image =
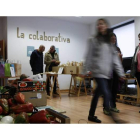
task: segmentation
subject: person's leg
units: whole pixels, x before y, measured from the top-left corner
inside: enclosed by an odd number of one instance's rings
[[[137,72],[136,75],[137,81],[139,85],[140,88],[140,72]]]
[[[92,99],[90,108],[89,112],[89,116],[94,116],[97,105],[99,96],[100,96],[100,91],[98,87],[97,87],[95,91],[95,94],[93,98]]]
[[[112,92],[112,111],[120,113],[119,112],[119,111],[116,107],[116,98],[118,91],[118,85],[119,81],[118,77],[116,73],[114,73],[113,78]]]
[[[53,90],[54,94],[58,94],[56,92],[56,80],[55,78],[54,86]],[[53,78],[54,80],[54,77]]]
[[[50,95],[50,82],[48,78],[46,88],[47,95],[51,96]],[[50,78],[51,78],[51,77],[50,76]]]
[[[109,110],[110,106],[110,98],[111,94],[110,93],[108,84],[108,80],[101,78],[95,78],[97,85],[97,87],[95,91],[95,94],[92,100],[90,108],[89,115],[88,119],[91,121],[98,122],[100,123],[101,121],[94,116],[98,101],[98,99],[100,95],[101,92],[104,96],[104,101],[105,109],[108,110]]]
[[[113,108],[116,108],[116,98],[118,91],[118,87],[119,79],[117,74],[115,73],[114,72],[113,78],[112,91],[112,102]]]
[[[108,87],[110,91],[112,90],[113,80],[113,78],[110,79],[106,81],[108,81]],[[110,111],[105,109],[107,108],[106,107],[104,102],[105,102],[104,100],[103,105],[103,111],[105,115],[110,115]]]
[[[39,72],[34,71],[33,70],[33,75],[39,74],[37,73]]]

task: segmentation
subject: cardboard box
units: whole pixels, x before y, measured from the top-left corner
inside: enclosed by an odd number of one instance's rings
[[[73,71],[73,74],[77,74],[77,67],[75,66],[62,66],[64,68],[62,74],[71,74],[71,71]],[[61,66],[57,66],[58,67],[52,67],[52,71],[58,73],[58,71]]]
[[[71,70],[72,72],[72,74],[77,74],[77,70],[76,66],[64,66],[63,74],[71,74]]]
[[[81,74],[83,69],[83,66],[77,66],[77,74]]]
[[[54,72],[58,73],[58,71],[60,67],[61,66],[54,66],[56,67],[52,67],[52,72]]]
[[[19,81],[18,84],[18,90],[19,92],[23,92],[38,91],[45,91],[46,89],[46,82],[44,81]]]
[[[21,92],[25,97],[25,101],[30,102],[36,107],[41,106],[46,106],[47,104],[47,95],[45,91],[33,91],[31,92]]]
[[[30,102],[35,106],[43,106],[45,105],[46,107],[47,103],[47,99],[46,88],[46,82],[44,81],[19,81],[18,84],[18,92],[20,92],[25,95],[25,101]]]

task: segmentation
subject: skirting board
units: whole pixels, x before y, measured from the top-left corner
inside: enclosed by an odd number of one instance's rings
[[[60,92],[64,93],[67,92],[65,93],[69,92],[69,89],[64,89],[60,90]]]

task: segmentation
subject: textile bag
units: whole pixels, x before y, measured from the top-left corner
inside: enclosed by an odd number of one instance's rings
[[[4,67],[4,63],[1,63],[0,61],[0,77],[4,77],[5,75],[5,73],[4,70],[5,72]]]
[[[11,76],[14,77],[15,77],[15,67],[14,62],[11,62],[10,67]]]
[[[6,77],[10,77],[11,75],[10,68],[10,64],[8,60],[6,60],[5,65],[5,75]]]
[[[14,63],[15,71],[15,75],[16,77],[21,76],[21,62],[19,61],[16,63]]]

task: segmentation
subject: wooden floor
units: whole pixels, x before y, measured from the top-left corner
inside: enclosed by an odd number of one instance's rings
[[[55,97],[51,99],[47,99],[47,105],[66,111],[67,112],[63,114],[71,118],[71,124],[85,123],[92,124],[96,124],[93,122],[89,122],[87,118],[89,110],[92,97],[91,95],[87,95],[87,96],[84,95],[79,97],[73,96],[69,97],[68,94],[69,93],[63,93],[61,97],[61,100],[59,97]],[[139,114],[140,107],[129,105],[122,103],[117,102],[117,107],[120,111],[120,113],[116,113],[120,119],[127,121],[130,124],[140,124],[140,112]],[[111,117],[104,115],[103,110],[103,101],[102,97],[100,97],[96,111],[95,115],[99,117],[98,118],[102,120],[102,124],[113,124],[114,122],[111,118]]]

